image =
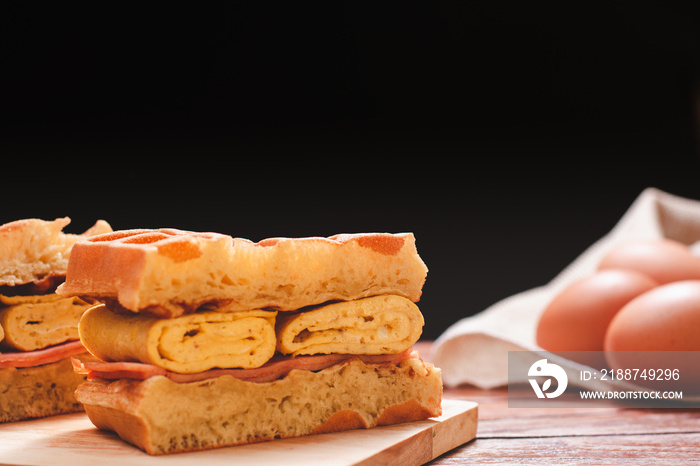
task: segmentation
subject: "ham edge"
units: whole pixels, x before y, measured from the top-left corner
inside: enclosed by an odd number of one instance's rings
[[[252,369],[214,369],[198,373],[186,374],[171,372],[151,364],[136,362],[122,362],[82,361],[76,357],[72,358],[74,370],[78,373],[87,375],[87,380],[97,380],[102,379],[113,380],[125,378],[139,380],[144,380],[156,376],[164,376],[177,383],[189,383],[226,375],[230,375],[244,381],[259,382],[268,382],[280,379],[295,369],[318,371],[332,366],[348,359],[358,358],[369,364],[389,363],[396,364],[406,359],[419,358],[418,353],[410,348],[401,353],[390,355],[363,355],[341,354],[318,355],[291,357],[278,355],[261,367]]]
[[[22,352],[18,352],[0,353],[0,368],[16,367],[20,368],[25,367],[32,367],[56,362],[67,357],[75,356],[87,352],[87,351],[79,340],[75,340],[39,350]]]

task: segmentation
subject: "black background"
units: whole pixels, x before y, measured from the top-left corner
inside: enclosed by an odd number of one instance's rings
[[[607,233],[643,189],[650,186],[700,200],[698,137],[698,7],[674,2],[567,2],[467,1],[463,2],[221,2],[145,5],[139,3],[85,4],[68,8],[62,3],[10,2],[0,3],[2,203],[0,223],[27,217],[72,217],[68,231],[80,232],[102,217],[115,228],[166,227],[219,232],[256,240],[272,236],[304,236],[366,231],[415,232],[419,252],[430,269],[420,305],[426,319],[425,338],[436,338],[448,325],[510,295],[547,282],[595,240]]]

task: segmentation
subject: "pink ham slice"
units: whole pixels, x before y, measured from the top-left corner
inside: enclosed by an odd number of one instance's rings
[[[13,352],[0,354],[0,368],[15,367],[33,367],[58,361],[64,358],[81,354],[86,352],[86,350],[80,341],[71,341],[66,343],[39,350],[24,352]]]
[[[391,363],[396,364],[406,359],[417,358],[419,354],[411,348],[401,353],[392,355],[358,355],[338,354],[292,357],[277,356],[260,368],[248,369],[216,369],[194,374],[183,374],[171,372],[153,365],[135,362],[85,362],[76,357],[72,358],[74,369],[78,373],[87,374],[88,380],[101,379],[113,380],[126,378],[140,380],[145,380],[151,377],[160,375],[167,377],[177,383],[193,382],[226,375],[230,375],[242,380],[254,382],[267,382],[276,380],[283,377],[294,369],[299,369],[313,371],[321,370],[348,359],[359,358],[368,363]]]

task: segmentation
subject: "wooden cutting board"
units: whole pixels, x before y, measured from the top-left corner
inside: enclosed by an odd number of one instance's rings
[[[418,465],[423,464],[454,448],[475,438],[478,419],[478,404],[470,401],[443,399],[443,416],[434,419],[398,425],[318,435],[188,453],[159,456],[151,456],[123,442],[114,434],[96,429],[85,414],[81,413],[0,425],[0,463],[16,465],[52,465],[91,466],[116,463],[121,466],[166,464],[170,466],[185,465],[211,466],[227,464],[264,466],[295,465],[313,466],[344,465]]]

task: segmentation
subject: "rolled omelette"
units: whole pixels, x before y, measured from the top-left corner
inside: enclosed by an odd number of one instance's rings
[[[54,294],[46,295],[22,296],[7,297],[0,294],[0,325],[4,331],[4,338],[0,336],[2,342],[0,346],[22,351],[31,351],[62,343],[71,340],[78,340],[78,324],[82,315],[91,305],[78,298],[67,298]]]
[[[277,350],[283,354],[294,355],[328,354],[332,353],[355,354],[398,354],[412,346],[419,338],[422,333],[424,319],[418,307],[409,299],[395,295],[382,295],[349,301],[335,302],[292,314],[284,313],[277,317]]]
[[[224,312],[220,309],[187,314],[174,319],[160,319],[137,314],[115,313],[101,303],[89,309],[80,320],[79,331],[82,343],[91,354],[105,361],[138,361],[154,365],[177,373],[196,373],[215,368],[259,368],[274,355],[276,343],[275,330],[275,312],[262,310]]]

